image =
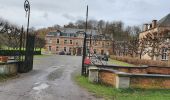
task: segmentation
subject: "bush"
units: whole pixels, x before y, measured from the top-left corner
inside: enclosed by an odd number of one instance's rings
[[[21,55],[25,55],[25,51],[23,49],[22,51],[16,50],[0,50],[0,55],[3,56],[15,56],[19,54],[20,51]],[[41,51],[34,51],[34,55],[41,55]]]
[[[164,61],[160,61],[148,60],[136,58],[134,58],[126,56],[123,57],[119,56],[113,56],[113,55],[109,57],[112,59],[113,59],[125,62],[136,65],[144,65],[153,66],[164,67],[168,66],[168,63]]]

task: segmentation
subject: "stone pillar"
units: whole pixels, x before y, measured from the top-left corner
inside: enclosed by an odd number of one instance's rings
[[[99,74],[98,76],[99,73],[98,71],[99,69],[95,66],[89,66],[89,77],[88,78],[90,82],[97,83],[98,81]]]

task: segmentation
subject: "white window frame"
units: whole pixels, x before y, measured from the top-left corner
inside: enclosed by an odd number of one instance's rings
[[[166,48],[162,48],[162,52],[161,59],[164,60],[168,60],[168,49]]]

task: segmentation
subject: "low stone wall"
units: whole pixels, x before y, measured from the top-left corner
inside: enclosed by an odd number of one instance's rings
[[[18,63],[16,62],[10,62],[6,63],[0,63],[0,75],[12,75],[17,74],[18,68]]]
[[[141,67],[130,67],[126,66],[128,67],[124,66],[117,66],[103,65],[97,65],[99,69],[100,68],[107,68],[120,71],[123,72],[129,73],[140,74],[159,74],[170,75],[170,67],[159,67],[155,66]]]
[[[101,83],[112,86],[116,88],[137,88],[154,89],[170,89],[170,75],[151,74],[136,74],[121,72],[115,70],[107,69],[99,69],[99,73],[98,73],[99,78],[98,78],[100,83]]]
[[[149,66],[147,69],[147,73],[150,74],[161,74],[170,75],[170,67],[159,67],[153,66]]]
[[[151,76],[141,75],[139,76],[135,75],[131,77],[130,80],[130,87],[133,88],[142,88],[149,89],[147,88],[155,89],[153,88],[160,89],[170,89],[170,76],[167,77],[163,76],[157,76],[159,75],[155,76]]]
[[[103,70],[100,70],[99,73],[99,82],[101,82],[101,83],[115,87],[116,87],[116,81],[117,75],[112,73],[113,72],[107,71],[107,72]]]

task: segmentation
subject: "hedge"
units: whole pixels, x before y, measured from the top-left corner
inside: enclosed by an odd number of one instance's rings
[[[23,54],[24,56],[25,52],[23,49],[22,51],[16,50],[0,50],[0,55],[3,56],[14,56],[19,55],[19,51],[20,52],[22,56]],[[41,51],[34,51],[34,55],[41,55]]]
[[[154,66],[163,67],[167,67],[168,65],[169,64],[165,61],[160,61],[148,60],[136,58],[134,58],[126,56],[123,57],[119,56],[113,56],[112,54],[111,59],[113,59],[125,62],[136,65],[141,65]]]

